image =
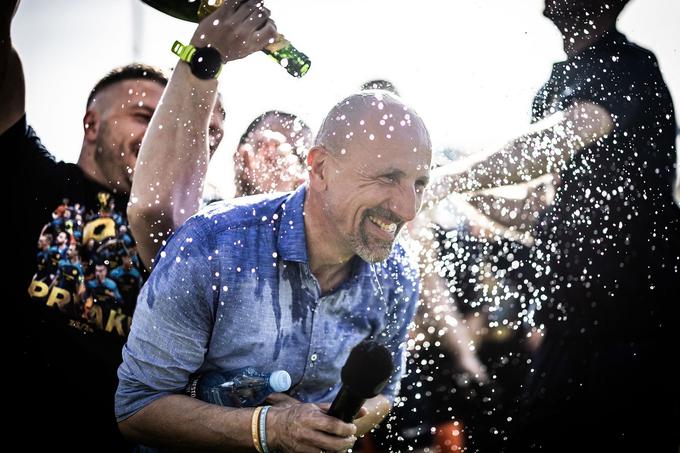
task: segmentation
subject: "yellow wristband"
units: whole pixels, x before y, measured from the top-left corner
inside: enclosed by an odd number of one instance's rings
[[[256,408],[253,414],[251,421],[251,433],[253,441],[255,447],[259,453],[263,453],[260,443],[259,432],[259,415],[263,408],[262,406]]]

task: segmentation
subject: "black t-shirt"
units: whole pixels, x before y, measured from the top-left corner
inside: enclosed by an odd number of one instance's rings
[[[550,79],[535,97],[533,106],[534,122],[567,108],[579,99],[603,106],[613,116],[615,127],[610,134],[578,152],[560,174],[554,203],[544,211],[537,224],[537,242],[532,259],[533,271],[538,282],[537,303],[543,307],[537,318],[549,326],[549,331],[570,335],[605,335],[620,338],[646,337],[677,322],[677,299],[680,277],[680,211],[672,198],[675,169],[675,119],[672,101],[653,54],[631,43],[620,33],[613,31],[576,56],[554,65]]]
[[[63,446],[69,451],[125,451],[126,446],[116,428],[113,406],[113,399],[117,383],[116,372],[120,360],[124,337],[102,331],[86,333],[73,327],[68,318],[28,297],[28,288],[37,269],[38,239],[42,228],[53,220],[53,213],[66,197],[70,204],[94,208],[100,203],[100,193],[111,192],[86,176],[76,164],[59,162],[46,150],[24,117],[0,137],[0,150],[11,158],[13,165],[10,169],[11,237],[14,251],[10,259],[15,273],[9,280],[11,299],[4,302],[12,312],[11,366],[7,372],[15,384],[10,396],[11,412],[15,423],[38,428],[30,439],[22,434],[22,443],[28,446],[43,445],[58,449]],[[118,208],[124,210],[127,205],[127,195],[111,194]]]

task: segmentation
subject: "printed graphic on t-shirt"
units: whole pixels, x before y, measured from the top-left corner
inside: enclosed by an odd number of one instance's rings
[[[48,310],[55,310],[61,313],[68,324],[84,332],[104,331],[121,336],[128,336],[137,297],[144,281],[134,239],[130,233],[124,213],[118,212],[110,194],[103,192],[98,194],[99,205],[92,209],[77,203],[71,205],[67,198],[52,213],[53,220],[46,224],[37,239],[36,272],[28,289],[29,295],[34,302],[44,304]]]

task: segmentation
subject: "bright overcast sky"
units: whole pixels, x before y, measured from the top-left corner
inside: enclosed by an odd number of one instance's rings
[[[296,80],[260,53],[225,66],[219,81],[227,111],[226,135],[210,169],[210,180],[228,197],[231,193],[231,155],[243,130],[253,118],[265,110],[280,109],[299,114],[316,130],[329,107],[371,78],[389,78],[427,122],[436,148],[451,147],[473,151],[494,146],[519,133],[528,123],[531,98],[549,75],[552,63],[564,58],[558,31],[541,14],[542,0],[432,0],[428,1],[378,0],[265,0],[280,31],[313,60],[309,74]],[[169,49],[175,39],[188,42],[196,25],[168,17],[135,0],[24,0],[13,24],[13,40],[22,58],[27,81],[27,117],[47,146],[60,160],[77,161],[82,141],[82,119],[86,98],[94,83],[113,67],[136,60],[170,69],[177,61]],[[678,110],[680,102],[680,0],[633,0],[623,14],[619,27],[631,40],[655,51]]]

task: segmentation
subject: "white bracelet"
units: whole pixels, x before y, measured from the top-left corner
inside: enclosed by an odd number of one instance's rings
[[[264,406],[261,411],[259,415],[259,435],[260,445],[264,453],[270,453],[267,443],[266,428],[266,416],[270,406]]]

